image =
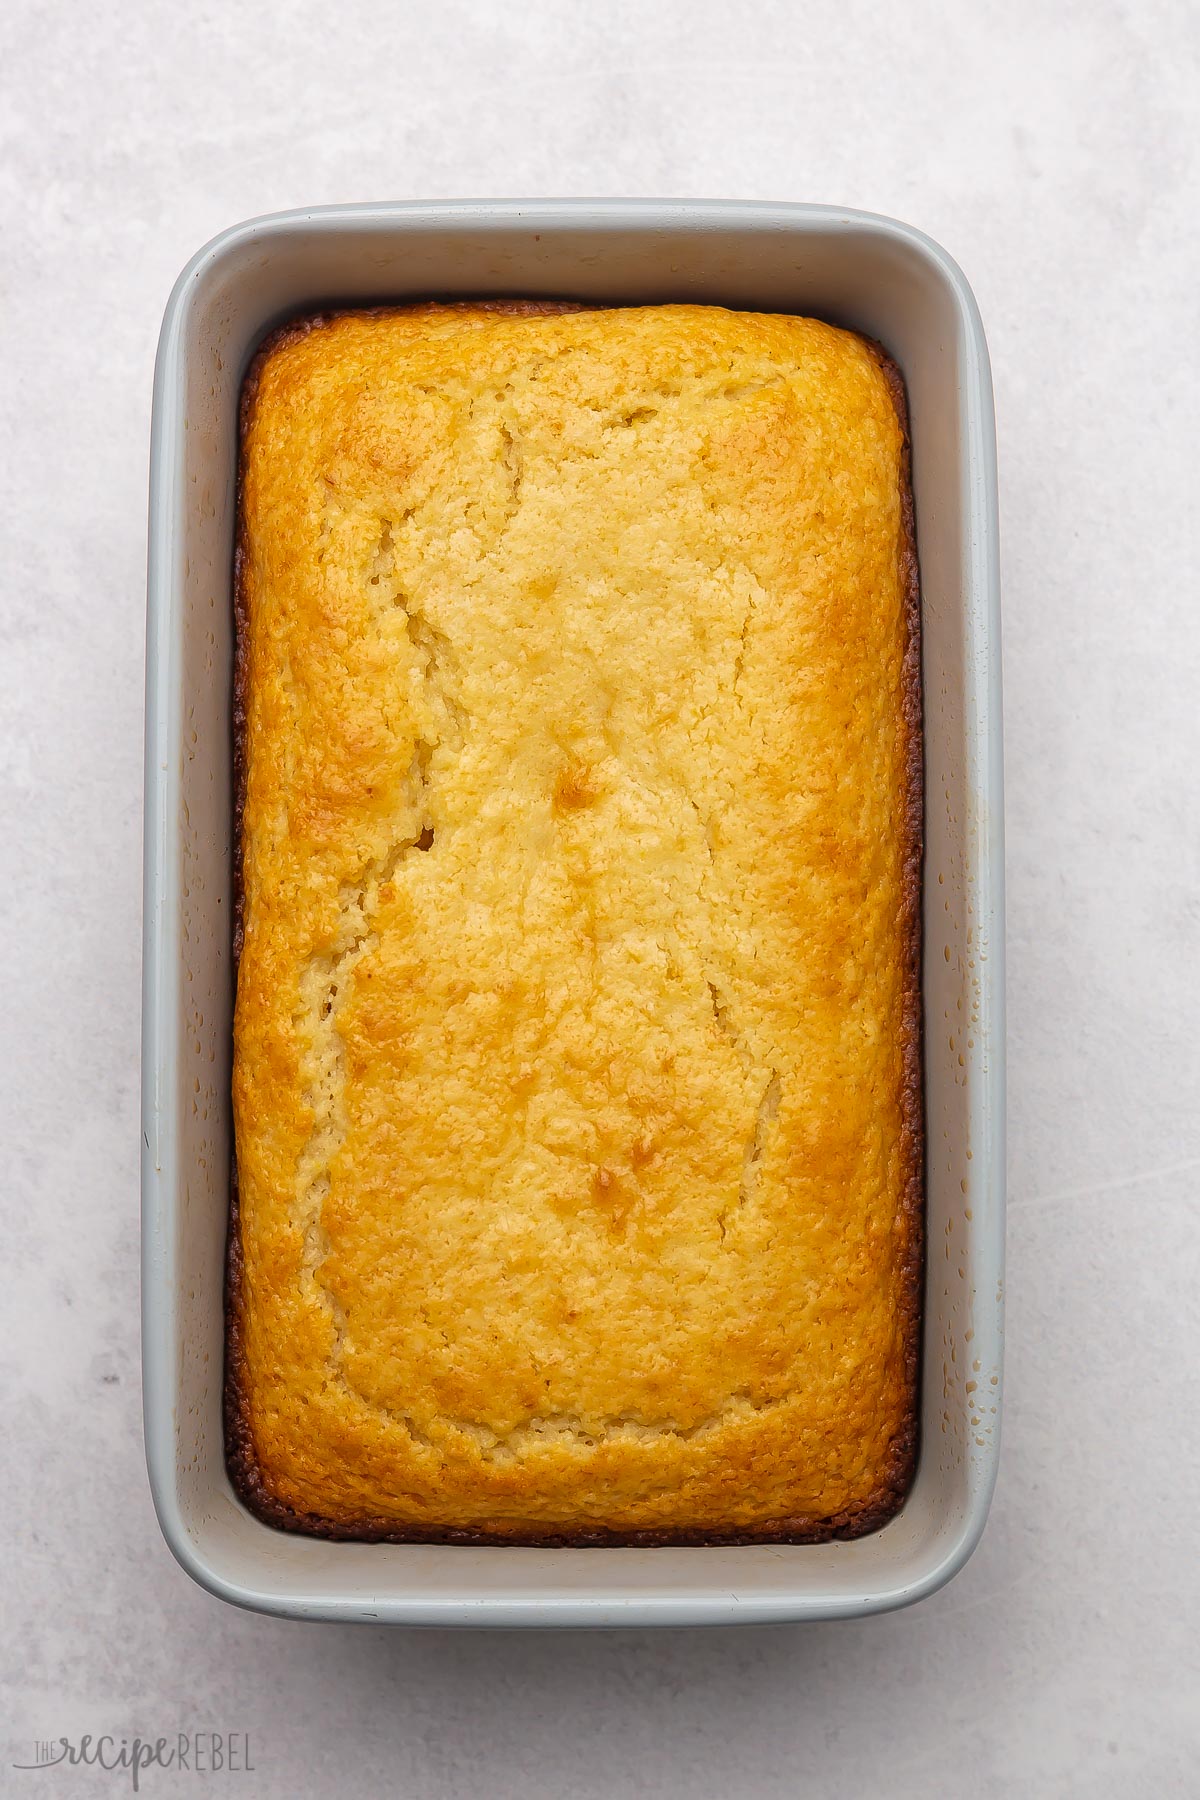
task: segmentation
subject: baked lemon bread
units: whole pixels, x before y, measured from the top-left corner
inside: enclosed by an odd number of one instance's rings
[[[244,389],[238,567],[239,952],[234,1057],[236,1175],[230,1258],[227,1448],[234,1484],[259,1515],[294,1529],[345,1537],[561,1543],[811,1540],[872,1530],[901,1504],[915,1456],[922,1182],[919,973],[921,758],[918,609],[902,384],[876,346],[818,321],[689,305],[597,310],[515,303],[390,309],[317,317],[277,332],[257,358]]]

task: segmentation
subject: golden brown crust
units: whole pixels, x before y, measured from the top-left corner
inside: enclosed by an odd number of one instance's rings
[[[887,1431],[873,1466],[873,1485],[837,1509],[748,1518],[745,1506],[731,1507],[729,1521],[680,1514],[666,1525],[601,1524],[583,1514],[552,1522],[527,1508],[528,1494],[517,1493],[511,1517],[482,1504],[483,1522],[463,1524],[344,1507],[337,1513],[289,1503],[263,1469],[255,1427],[254,1384],[244,1338],[248,1305],[236,1168],[232,1185],[228,1278],[228,1347],[226,1377],[227,1456],[235,1487],[258,1515],[276,1526],[328,1537],[423,1542],[586,1544],[805,1542],[861,1535],[885,1523],[903,1501],[915,1460],[922,1240],[923,1156],[919,969],[922,818],[919,601],[903,383],[893,362],[876,345],[865,347],[882,374],[899,429],[896,475],[900,500],[895,552],[904,624],[899,706],[903,722],[899,766],[903,789],[894,823],[899,854],[896,953],[901,970],[896,1097],[901,1172],[893,1228],[900,1247],[891,1275],[898,1344]],[[235,683],[236,958],[243,939],[243,820],[246,801],[246,726],[250,660],[247,506],[240,495],[235,600],[238,632]],[[281,350],[343,317],[385,319],[411,309],[374,309],[370,315],[319,315],[287,325],[264,344],[247,377],[242,406],[243,471],[261,372]],[[580,309],[569,303],[498,302],[458,307],[465,316],[549,317]],[[554,793],[560,811],[587,810],[595,798],[589,774],[572,766],[560,774]],[[428,318],[451,309],[414,308]],[[756,1456],[743,1465],[743,1477],[753,1475]],[[601,1183],[618,1180],[601,1167]],[[672,1425],[667,1435],[688,1437]]]

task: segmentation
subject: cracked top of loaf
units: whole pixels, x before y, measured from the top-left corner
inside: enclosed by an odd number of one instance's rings
[[[602,310],[498,303],[359,311],[301,320],[267,341],[244,390],[238,564],[239,961],[235,1032],[236,1199],[231,1233],[227,1429],[230,1468],[243,1498],[275,1524],[339,1536],[561,1542],[812,1539],[873,1529],[901,1504],[914,1458],[922,1171],[918,954],[921,814],[918,615],[902,385],[876,345],[814,320],[684,305]]]

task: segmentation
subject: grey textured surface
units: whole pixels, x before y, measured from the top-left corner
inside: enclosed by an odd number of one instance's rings
[[[127,1776],[11,1772],[42,1736],[248,1730],[257,1772],[190,1782],[258,1795],[541,1796],[1100,1796],[1192,1795],[1200,1778],[1194,1501],[1200,1473],[1186,1393],[1197,1352],[1200,932],[1200,627],[1194,591],[1199,17],[1187,3],[948,8],[934,3],[545,5],[133,6],[76,7],[15,6],[0,23],[4,553],[0,568],[0,804],[9,1060],[0,1115],[8,1154],[2,1790],[27,1795],[127,1791]],[[859,1625],[688,1635],[473,1637],[280,1624],[234,1613],[190,1587],[159,1541],[141,1462],[136,1312],[138,984],[144,506],[150,375],[156,327],[173,276],[198,243],[235,217],[307,201],[519,192],[724,194],[838,201],[907,216],[947,245],[974,283],[992,343],[1000,427],[1008,727],[1012,1157],[1006,1446],[997,1504],[980,1552],[951,1589],[913,1612]],[[183,1791],[184,1776],[149,1771],[143,1792]]]

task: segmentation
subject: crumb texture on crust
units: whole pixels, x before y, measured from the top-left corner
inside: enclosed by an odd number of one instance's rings
[[[280,335],[257,362],[244,406],[240,528],[242,919],[233,1076],[239,1197],[233,1249],[230,1460],[241,1489],[268,1517],[337,1534],[543,1538],[819,1536],[868,1528],[900,1504],[913,1456],[921,1165],[918,999],[919,729],[905,428],[884,358],[861,338],[810,320],[689,306],[530,314],[433,306],[334,316]]]

